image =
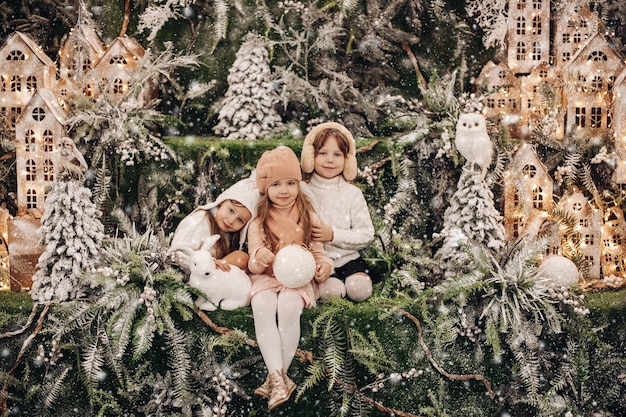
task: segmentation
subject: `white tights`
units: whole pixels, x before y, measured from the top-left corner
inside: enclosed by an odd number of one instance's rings
[[[251,300],[256,336],[261,353],[269,374],[282,369],[287,371],[295,355],[300,340],[300,318],[304,305],[304,301],[298,293],[288,291],[276,292],[269,290],[265,290],[254,295]]]

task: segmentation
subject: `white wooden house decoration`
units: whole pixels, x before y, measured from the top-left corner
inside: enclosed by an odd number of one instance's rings
[[[94,82],[94,77],[89,77],[93,70],[95,65],[101,58],[105,51],[104,44],[92,26],[86,23],[82,23],[71,29],[69,33],[62,41],[62,45],[59,51],[59,74],[60,78],[56,90],[57,95],[62,106],[65,104],[66,99],[75,97],[81,94],[89,96],[93,96],[95,92],[93,84],[89,85],[89,81]]]
[[[533,146],[528,143],[522,143],[514,150],[514,154],[504,174],[504,220],[505,236],[507,240],[514,241],[523,236],[526,223],[538,217],[545,217],[545,213],[550,211],[553,206],[553,181],[544,165],[539,159]]]
[[[7,39],[0,49],[0,112],[8,116],[7,119],[10,124],[9,128],[14,129],[17,118],[38,88],[53,88],[56,77],[56,67],[54,63],[42,50],[29,35],[19,32],[14,32]]]
[[[555,33],[553,39],[554,51],[554,65],[559,66],[567,64],[598,30],[598,18],[597,13],[591,11],[588,5],[578,6],[571,7],[563,7],[561,13],[555,17]]]
[[[520,80],[515,76],[506,63],[496,64],[490,60],[483,68],[476,80],[476,83],[482,91],[487,94],[484,103],[483,114],[485,118],[493,120],[497,123],[506,114],[509,118],[520,114]]]
[[[624,219],[624,214],[620,207],[613,205],[605,210],[604,217],[604,223],[602,229],[602,271],[604,279],[612,277],[626,278],[626,222]]]
[[[551,114],[554,108],[554,101],[558,101],[559,105],[562,94],[562,82],[552,67],[546,62],[542,62],[533,68],[528,75],[520,78],[520,129],[523,136],[527,136],[533,129],[537,128],[544,119],[549,116],[556,117],[562,120],[563,116],[562,106],[558,105],[556,107],[557,114]],[[564,134],[562,124],[550,133],[552,139],[562,140]]]
[[[575,134],[580,131],[604,138],[610,138],[612,134],[612,109],[614,85],[618,76],[624,68],[624,63],[604,37],[597,32],[576,54],[572,59],[563,69],[563,77],[566,85],[571,86],[567,91],[567,114],[565,128],[565,132]]]
[[[614,92],[613,122],[614,134],[614,148],[617,156],[616,167],[614,172],[613,181],[617,184],[626,184],[626,66],[615,81]]]
[[[18,119],[16,124],[15,135],[16,159],[16,170],[18,174],[17,197],[18,215],[30,212],[43,212],[46,189],[54,180],[55,171],[52,157],[56,141],[66,135],[66,114],[60,106],[54,94],[48,89],[40,88],[31,99]]]
[[[98,93],[103,93],[107,95],[111,101],[116,101],[129,90],[132,79],[132,72],[140,69],[141,61],[146,51],[135,39],[123,36],[114,39],[107,47],[103,55],[95,65],[95,72],[99,78],[98,88],[102,90]]]
[[[587,269],[585,279],[592,280],[598,280],[601,276],[601,251],[602,229],[602,215],[600,211],[592,206],[589,201],[577,187],[574,186],[563,195],[557,206],[559,209],[563,210],[575,219],[576,224],[574,228],[578,235],[579,241],[574,243],[578,243],[578,252],[583,258]],[[564,250],[563,256],[570,258],[577,254]],[[568,244],[563,246],[567,248]]]
[[[507,34],[508,40],[508,64],[512,71],[517,74],[528,73],[537,65],[543,62],[549,63],[550,33],[550,0],[509,0],[508,8],[509,16],[509,22]]]

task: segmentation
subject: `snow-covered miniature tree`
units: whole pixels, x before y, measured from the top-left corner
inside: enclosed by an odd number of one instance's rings
[[[467,272],[471,262],[466,245],[483,245],[496,253],[506,245],[502,216],[494,206],[492,190],[491,191],[479,170],[468,169],[466,164],[459,180],[457,189],[452,198],[450,205],[444,213],[444,222],[442,231],[434,236],[444,238],[443,246],[436,252],[436,258],[441,260],[446,269],[445,274],[447,278]]]
[[[81,274],[96,267],[100,246],[104,236],[104,228],[99,219],[101,214],[91,200],[91,191],[82,185],[82,175],[88,166],[70,138],[62,138],[59,149],[55,154],[56,179],[49,192],[44,205],[45,212],[41,220],[41,243],[45,250],[39,258],[31,292],[31,298],[36,301],[66,301],[76,299],[84,293],[80,280]]]
[[[278,101],[278,96],[272,84],[268,53],[260,36],[249,32],[237,53],[235,61],[229,72],[227,79],[229,87],[222,102],[218,117],[219,122],[214,129],[215,133],[229,139],[238,139],[253,140],[264,137],[281,124],[281,119],[274,107]]]

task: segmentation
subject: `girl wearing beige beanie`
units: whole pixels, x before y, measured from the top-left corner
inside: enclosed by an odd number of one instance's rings
[[[253,392],[268,399],[268,408],[272,410],[289,399],[297,385],[286,374],[295,354],[300,340],[300,318],[303,308],[314,306],[317,297],[316,288],[311,281],[322,282],[330,275],[333,263],[325,256],[322,243],[312,240],[312,225],[320,223],[309,201],[300,189],[301,177],[300,163],[295,153],[288,147],[280,146],[263,154],[257,163],[256,172],[257,187],[261,193],[257,217],[250,225],[248,233],[249,268],[252,282],[251,300],[256,336],[262,356],[268,371],[268,376],[264,383]],[[278,250],[295,242],[304,245],[310,250],[315,260],[315,277],[300,288],[291,288],[282,284],[274,275],[273,264]],[[294,270],[300,266],[294,263]]]
[[[301,160],[303,171],[311,176],[303,185],[303,190],[310,199],[322,223],[313,227],[313,240],[324,243],[325,252],[334,262],[334,271],[331,277],[319,285],[319,294],[323,300],[338,296],[342,297],[346,296],[353,301],[360,302],[370,297],[373,290],[373,283],[368,271],[368,267],[362,259],[359,252],[370,244],[374,238],[374,229],[366,201],[361,190],[349,182],[355,179],[357,171],[356,148],[353,136],[343,125],[333,122],[327,122],[316,126],[306,136],[302,147]]]

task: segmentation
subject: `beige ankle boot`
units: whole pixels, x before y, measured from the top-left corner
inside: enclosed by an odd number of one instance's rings
[[[289,377],[284,369],[281,372],[285,386],[289,397],[294,392],[297,387],[296,383],[293,382]]]
[[[289,393],[285,385],[282,374],[282,373],[279,369],[268,375],[269,381],[269,395],[268,408],[270,411],[274,409],[285,402],[289,399]]]
[[[268,381],[270,380],[269,375],[269,373],[262,385],[257,388],[254,390],[254,394],[265,398],[268,399],[270,398],[269,392],[270,388],[269,386],[270,382]]]

